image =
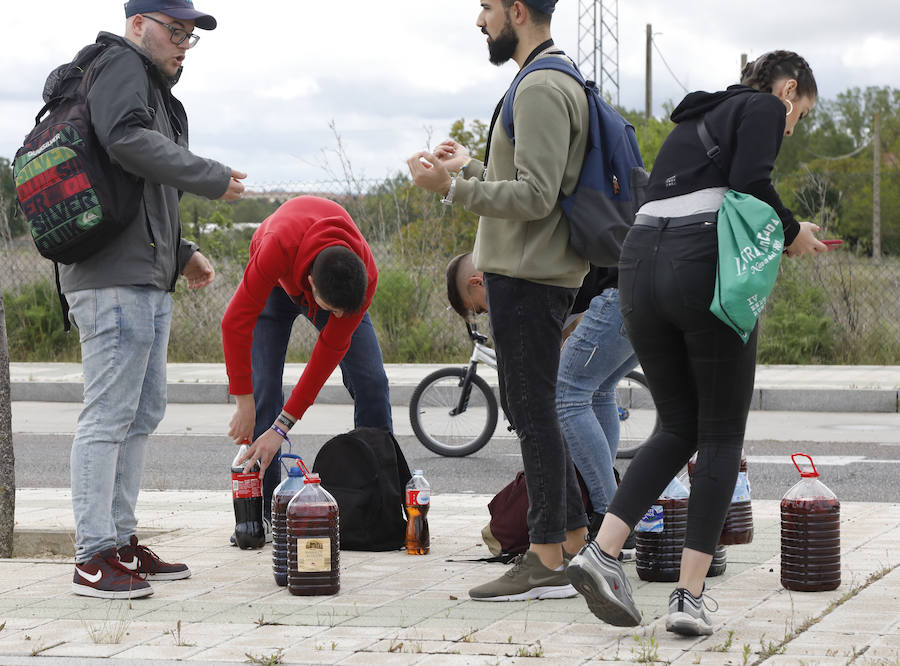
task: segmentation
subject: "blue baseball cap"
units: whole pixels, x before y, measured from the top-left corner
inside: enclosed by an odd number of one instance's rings
[[[553,14],[557,0],[521,0],[527,5],[544,14]]]
[[[187,20],[194,20],[197,28],[208,30],[216,29],[217,22],[214,16],[195,10],[192,0],[130,0],[124,4],[126,18],[139,14],[155,12],[161,12],[173,18]]]

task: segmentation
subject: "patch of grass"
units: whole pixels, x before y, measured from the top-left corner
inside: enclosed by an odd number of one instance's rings
[[[523,646],[518,649],[514,656],[526,658],[542,658],[544,655],[544,650],[539,639],[538,639],[533,647]]]
[[[647,635],[641,636],[635,633],[634,639],[637,644],[637,648],[631,648],[635,663],[655,663],[660,661],[658,653],[658,643],[655,637],[655,633],[651,633],[648,637]]]
[[[172,635],[176,646],[181,647],[195,647],[197,643],[187,642],[182,635],[182,621],[179,619],[174,630],[168,630],[163,633]]]
[[[788,630],[783,638],[779,641],[764,641],[765,633],[760,638],[760,650],[756,653],[759,658],[753,662],[751,666],[758,666],[770,657],[784,652],[787,644],[816,624],[820,622],[831,612],[857,595],[862,591],[887,575],[900,566],[900,563],[892,566],[885,566],[871,574],[863,583],[854,586],[840,597],[829,604],[818,616],[808,618],[794,629]],[[747,654],[747,646],[745,646],[745,654],[744,663],[747,664],[749,658]]]
[[[715,652],[727,652],[730,648],[732,644],[735,631],[729,629],[728,634],[726,639],[722,644],[708,648],[708,651]]]
[[[120,611],[117,617],[111,617],[113,605],[112,600],[107,607],[107,614],[105,619],[96,623],[89,623],[82,619],[82,623],[86,630],[91,640],[95,644],[120,644],[127,632],[132,620],[125,615],[126,607],[122,606]]]
[[[248,653],[244,653],[246,658],[245,663],[256,664],[262,666],[274,666],[283,663],[283,656],[284,650],[280,647],[276,652],[269,655],[265,655],[255,656]]]

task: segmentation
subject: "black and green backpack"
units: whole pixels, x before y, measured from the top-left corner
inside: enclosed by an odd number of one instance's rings
[[[58,263],[71,264],[88,258],[112,239],[136,216],[142,200],[143,180],[112,163],[93,131],[87,97],[92,79],[92,66],[109,44],[93,43],[80,50],[73,61],[56,68],[49,77],[43,93],[45,104],[36,117],[36,126],[26,135],[23,146],[16,152],[13,170],[18,202],[26,218],[35,243],[41,255]]]

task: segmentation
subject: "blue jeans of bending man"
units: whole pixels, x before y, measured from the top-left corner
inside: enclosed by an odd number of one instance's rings
[[[318,310],[315,320],[310,319],[308,308],[297,304],[277,285],[271,292],[254,328],[252,348],[252,375],[256,413],[254,440],[271,427],[284,406],[283,375],[286,353],[294,321],[301,315],[310,320],[320,332],[324,328],[330,315],[327,311]],[[344,385],[354,400],[354,427],[385,427],[392,431],[392,422],[388,382],[383,364],[382,353],[368,312],[361,321],[352,337],[349,349],[340,365]],[[270,519],[272,493],[281,480],[281,466],[276,462],[267,468],[263,480],[263,504],[265,517]]]
[[[492,332],[497,356],[501,403],[519,439],[529,500],[527,519],[530,542],[536,544],[563,543],[567,532],[587,525],[583,502],[573,463],[559,427],[556,410],[556,386],[563,326],[574,302],[576,289],[550,286],[491,273],[484,273]]]
[[[556,403],[561,429],[574,463],[587,487],[594,513],[605,513],[609,502],[616,490],[613,466],[619,441],[619,421],[615,395],[616,384],[637,365],[637,358],[625,331],[619,304],[618,288],[610,288],[595,296],[575,329],[563,345],[557,382]]]
[[[135,507],[140,488],[148,438],[164,416],[166,404],[166,361],[173,306],[170,294],[157,288],[127,286],[74,291],[67,295],[70,319],[79,331],[84,379],[84,403],[77,424],[70,460],[72,497],[76,531],[76,563],[84,562],[100,551],[125,545],[136,530]]]

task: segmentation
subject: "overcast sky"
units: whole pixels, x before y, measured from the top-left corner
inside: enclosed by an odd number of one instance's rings
[[[516,71],[514,62],[499,68],[488,64],[485,39],[474,25],[479,9],[479,0],[415,0],[407,2],[376,2],[372,0],[261,0],[255,4],[233,0],[195,0],[197,7],[216,16],[220,27],[203,35],[197,47],[188,53],[184,73],[174,92],[186,105],[191,123],[191,150],[248,172],[250,184],[269,185],[327,179],[341,170],[334,153],[337,143],[329,124],[334,123],[357,177],[384,178],[402,169],[407,155],[443,139],[456,118],[489,120],[491,111]],[[718,89],[736,81],[742,52],[752,58],[775,48],[793,49],[808,59],[816,73],[821,97],[830,98],[852,86],[900,86],[900,3],[895,0],[757,0],[743,4],[716,0],[623,0],[618,3],[620,102],[628,108],[644,109],[646,24],[652,24],[657,50],[653,51],[653,98],[655,115],[662,115],[663,102],[680,100],[686,89]],[[47,73],[94,39],[98,31],[124,32],[123,0],[5,2],[0,29],[0,156],[11,158],[41,105],[40,94]],[[578,0],[560,0],[552,20],[556,43],[575,57],[578,51]]]

